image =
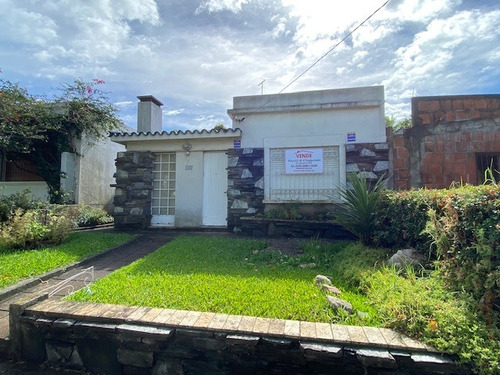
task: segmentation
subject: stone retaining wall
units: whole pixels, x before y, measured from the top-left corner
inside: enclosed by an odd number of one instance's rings
[[[46,300],[35,304],[11,305],[11,335],[21,359],[50,365],[109,374],[174,374],[178,375],[197,374],[348,374],[469,374],[468,370],[457,366],[449,357],[438,354],[428,347],[388,329],[337,325],[189,311]]]

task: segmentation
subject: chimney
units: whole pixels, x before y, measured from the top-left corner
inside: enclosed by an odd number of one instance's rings
[[[145,96],[140,96],[136,97],[141,101],[138,103],[137,122],[137,131],[146,133],[149,132],[155,133],[156,132],[162,132],[162,113],[161,106],[164,104],[150,94]]]

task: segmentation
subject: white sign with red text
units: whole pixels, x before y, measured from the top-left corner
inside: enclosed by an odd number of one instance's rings
[[[299,149],[285,149],[286,170],[286,174],[308,174],[323,173],[323,148],[301,148]]]

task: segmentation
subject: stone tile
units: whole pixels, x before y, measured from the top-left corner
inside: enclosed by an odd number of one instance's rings
[[[215,313],[207,312],[203,312],[198,319],[193,325],[193,327],[203,328],[207,328],[211,322],[214,318],[216,314]]]
[[[129,315],[126,320],[131,322],[134,321],[135,321],[143,317],[151,308],[145,307],[136,307],[136,310]]]
[[[363,344],[367,344],[369,343],[368,339],[365,334],[363,328],[358,326],[345,326],[348,332],[349,336],[350,342],[354,343]]]
[[[150,322],[154,320],[161,312],[164,309],[156,308],[150,308],[142,317],[137,319],[137,321],[142,322]]]
[[[113,305],[114,307],[109,309],[108,311],[101,315],[101,316],[120,320],[125,320],[128,316],[134,312],[135,312],[136,308],[131,306],[117,305]]]
[[[399,348],[406,348],[406,346],[405,342],[404,342],[401,334],[393,330],[384,328],[379,328],[379,330],[387,343],[388,347]]]
[[[74,311],[75,308],[83,306],[85,304],[63,301],[56,299],[47,299],[25,309],[25,312],[31,314],[35,312],[48,313],[66,313],[69,311]]]
[[[270,321],[268,333],[274,335],[283,335],[285,328],[286,321],[282,319],[271,319]]]
[[[379,329],[374,327],[363,327],[364,332],[367,338],[370,343],[379,346],[387,346],[387,343]]]
[[[179,326],[190,327],[194,325],[197,320],[198,320],[202,313],[198,311],[189,311],[185,317],[179,324]]]
[[[267,334],[267,333],[269,329],[269,319],[261,318],[257,317],[254,325],[253,330],[254,333]]]
[[[174,314],[176,310],[168,309],[161,309],[161,311],[153,320],[152,318],[152,322],[162,324],[167,324],[167,323],[169,320]]]
[[[256,317],[243,316],[237,329],[240,332],[253,332],[253,328],[255,324],[256,318]]]
[[[300,337],[300,322],[298,321],[290,320],[286,320],[285,322],[284,335],[287,336],[296,338]]]
[[[331,324],[327,323],[316,323],[316,335],[318,339],[329,340],[333,340],[333,335],[331,327]]]
[[[223,327],[224,330],[235,331],[236,331],[239,325],[242,318],[241,316],[233,315],[229,315]]]
[[[178,325],[186,316],[188,312],[187,310],[173,310],[175,311],[167,322],[168,325]]]
[[[401,335],[403,341],[408,349],[425,350],[426,350],[426,346],[422,343],[404,335]]]
[[[300,338],[316,339],[316,324],[311,322],[301,321],[300,324]]]
[[[224,314],[216,314],[213,318],[211,322],[209,323],[208,328],[213,329],[221,329],[224,325],[228,317],[228,315]]]

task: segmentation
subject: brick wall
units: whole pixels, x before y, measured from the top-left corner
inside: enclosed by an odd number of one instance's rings
[[[500,154],[500,95],[470,95],[466,96],[420,97],[412,98],[412,127],[389,137],[392,143],[394,188],[403,189],[424,187],[429,188],[447,188],[453,183],[465,183],[476,184],[480,183],[480,175],[482,171],[478,171],[476,159],[478,154]]]

